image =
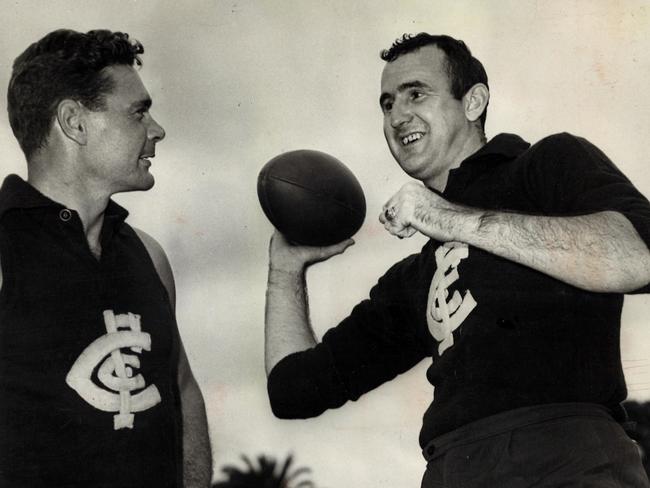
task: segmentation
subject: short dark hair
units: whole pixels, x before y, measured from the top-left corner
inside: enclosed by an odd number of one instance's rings
[[[470,50],[462,40],[458,40],[446,35],[433,35],[423,32],[416,35],[406,34],[396,40],[389,49],[382,50],[380,57],[387,62],[391,62],[403,55],[417,50],[425,45],[434,45],[445,53],[446,59],[446,68],[450,83],[451,96],[459,100],[464,96],[471,87],[478,83],[484,84],[489,89],[487,74],[481,62],[472,55]],[[484,129],[487,113],[487,105],[480,118]]]
[[[104,30],[92,30],[85,34],[67,29],[61,29],[52,32],[30,46],[15,59],[7,96],[7,108],[11,127],[28,161],[34,153],[45,144],[58,104],[65,99],[77,100],[92,111],[105,109],[105,95],[114,88],[114,82],[101,70],[112,65],[142,65],[139,55],[145,51],[139,41],[129,40],[129,34]]]

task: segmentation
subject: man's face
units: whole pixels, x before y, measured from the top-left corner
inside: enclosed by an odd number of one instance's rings
[[[111,194],[125,191],[150,189],[154,183],[153,175],[149,171],[151,164],[149,159],[155,155],[155,144],[165,137],[164,129],[154,120],[149,111],[151,99],[134,67],[123,65],[116,65],[105,68],[106,74],[112,78],[115,86],[111,93],[105,96],[105,110],[88,112],[88,139],[85,156],[86,177],[97,189]]]
[[[450,91],[450,82],[445,69],[445,53],[435,46],[429,45],[401,56],[386,65],[382,74],[380,103],[384,116],[384,134],[391,152],[404,171],[411,176],[423,181],[427,186],[443,191],[449,169],[461,163],[469,133],[470,125],[465,115],[462,101],[454,98]]]

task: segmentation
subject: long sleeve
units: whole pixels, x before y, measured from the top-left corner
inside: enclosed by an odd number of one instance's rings
[[[356,400],[362,395],[411,368],[430,353],[432,339],[426,331],[424,312],[420,310],[422,301],[418,294],[427,292],[433,269],[424,262],[421,255],[413,255],[392,267],[371,290],[369,298],[358,304],[347,318],[326,333],[321,342],[311,349],[290,355],[280,361],[270,373],[268,379],[268,392],[274,414],[282,418],[304,418],[316,416],[328,409],[339,407],[349,400]],[[426,286],[417,284],[421,279]]]

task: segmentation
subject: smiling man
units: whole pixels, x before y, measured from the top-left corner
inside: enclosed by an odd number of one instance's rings
[[[150,113],[152,101],[136,70],[144,47],[123,33],[98,30],[85,33],[58,29],[32,45],[14,61],[8,93],[8,109],[11,126],[27,160],[28,179],[7,175],[0,192],[0,485],[16,487],[208,487],[211,479],[211,457],[203,397],[193,376],[179,336],[174,310],[175,292],[172,271],[163,250],[153,238],[125,223],[128,212],[110,199],[114,193],[150,189],[155,182],[150,170],[156,147],[166,134]]]
[[[487,142],[484,131],[489,94],[486,71],[461,40],[422,33],[402,38],[381,54],[386,63],[382,76],[380,101],[386,141],[401,169],[414,178],[388,200],[379,217],[388,232],[404,239],[420,232],[430,239],[421,251],[392,266],[348,317],[317,341],[310,326],[305,283],[305,268],[344,251],[352,241],[325,248],[294,247],[276,231],[271,241],[266,318],[266,363],[269,395],[275,415],[288,418],[314,416],[354,399],[403,373],[427,357],[433,358],[426,376],[433,387],[432,403],[425,413],[419,440],[427,465],[422,487],[649,486],[637,450],[620,425],[627,419],[621,404],[627,393],[621,365],[619,339],[623,294],[650,290],[650,204],[602,152],[586,140],[566,133],[553,135],[531,145],[513,134],[499,134]]]

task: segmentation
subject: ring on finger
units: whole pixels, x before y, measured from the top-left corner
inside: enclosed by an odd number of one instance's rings
[[[385,210],[385,216],[386,220],[391,221],[393,221],[395,217],[397,212],[395,207],[393,205]]]

